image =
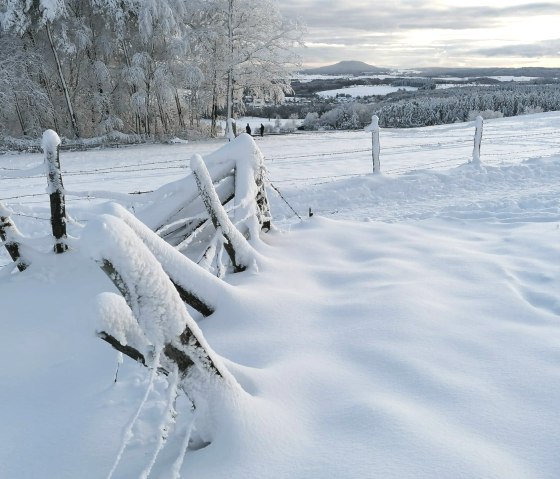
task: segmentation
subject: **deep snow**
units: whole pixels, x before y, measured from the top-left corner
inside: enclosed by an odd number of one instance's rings
[[[268,190],[277,227],[258,243],[258,269],[230,276],[228,294],[218,300],[216,312],[206,319],[193,315],[209,344],[246,392],[223,399],[215,413],[217,428],[211,446],[185,454],[180,477],[243,478],[556,478],[560,473],[559,447],[560,353],[560,270],[560,113],[486,121],[480,168],[466,163],[472,154],[473,124],[381,132],[381,175],[371,175],[371,136],[363,132],[317,133],[259,139],[273,183],[304,220],[300,221],[273,190]],[[85,221],[106,210],[99,200],[69,198],[71,246],[70,253],[35,255],[33,265],[23,273],[0,272],[2,340],[0,351],[0,478],[106,478],[149,383],[150,371],[125,359],[114,384],[118,354],[94,335],[100,324],[97,294],[117,291],[92,260],[82,238]],[[155,188],[185,175],[191,153],[208,154],[222,142],[191,143],[184,145],[151,146],[61,154],[67,192],[90,191],[97,197],[112,197],[142,212],[146,195],[125,195]],[[160,429],[168,414],[169,382],[157,376],[113,477],[136,478],[148,467],[160,442]],[[5,200],[30,245],[48,252],[48,222],[27,216],[49,217],[46,195]],[[8,155],[0,158],[0,170],[3,198],[45,192],[45,177],[22,179],[21,168],[35,172],[41,155]],[[188,402],[181,396],[176,421],[150,475],[154,478],[171,478],[193,418]],[[0,265],[9,262],[3,251]]]

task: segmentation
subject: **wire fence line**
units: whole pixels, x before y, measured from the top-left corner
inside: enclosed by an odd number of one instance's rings
[[[389,157],[407,154],[424,153],[431,151],[460,149],[469,147],[474,144],[472,136],[467,137],[456,134],[451,135],[432,133],[422,136],[400,135],[393,129],[383,130],[391,141],[414,141],[414,144],[391,145],[382,148],[382,157]],[[138,163],[122,164],[100,168],[62,171],[64,176],[82,176],[120,174],[132,175],[145,172],[175,170],[189,170],[189,160],[184,158]],[[512,140],[507,145],[512,146],[512,141],[530,138],[534,140],[543,140],[543,146],[527,150],[521,150],[518,154],[546,153],[555,148],[560,149],[560,143],[554,136],[560,134],[560,129],[549,129],[537,132],[523,132],[508,134],[495,134],[500,131],[489,128],[484,131],[483,142],[484,148],[504,146],[504,141]],[[345,148],[341,150],[321,152],[309,154],[298,154],[266,157],[267,161],[278,164],[294,165],[303,164],[312,164],[314,159],[319,164],[331,162],[340,162],[345,155],[361,160],[367,153],[371,153],[371,145],[367,148]],[[471,160],[463,154],[459,157],[453,157],[442,160],[426,162],[421,165],[399,166],[391,168],[383,168],[384,173],[395,174],[402,174],[414,169],[433,169]],[[327,175],[321,174],[317,175],[276,180],[275,184],[304,183],[311,185],[322,184],[336,179],[363,176],[364,172]],[[323,138],[330,138],[343,145],[356,142],[357,137],[344,138],[341,134],[355,133],[360,141],[370,141],[363,137],[363,132],[354,130],[342,131],[336,129],[322,132],[304,132]],[[17,172],[24,173],[26,170],[4,167],[0,168],[0,181],[10,181],[32,179],[43,179],[44,175],[36,174],[37,166],[28,169],[34,173],[28,176],[13,174]],[[500,158],[511,157],[511,152],[485,152],[483,156],[490,158],[484,162],[490,164],[499,162]],[[1,197],[1,201],[48,196],[46,192],[30,193]],[[98,197],[93,194],[77,195],[70,194],[69,202],[93,199],[107,199],[107,197]],[[151,191],[134,191],[126,194],[145,194]],[[26,201],[26,204],[38,204],[43,201]],[[3,171],[12,173],[3,177]],[[431,141],[423,144],[422,141]]]

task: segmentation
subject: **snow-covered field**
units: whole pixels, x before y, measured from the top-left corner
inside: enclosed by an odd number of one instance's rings
[[[195,317],[207,340],[245,391],[226,400],[214,411],[215,431],[210,446],[182,454],[182,445],[194,415],[183,397],[176,406],[178,414],[149,478],[179,477],[173,466],[181,459],[180,478],[454,478],[554,479],[560,476],[560,296],[560,112],[504,119],[488,120],[485,124],[480,168],[471,164],[473,124],[458,124],[418,129],[381,131],[381,175],[371,175],[371,136],[363,132],[322,132],[255,138],[265,156],[272,186],[268,191],[276,227],[258,243],[258,269],[226,277],[233,287],[210,318]],[[208,154],[224,144],[222,140],[61,153],[73,247],[67,255],[33,254],[34,264],[23,273],[9,274],[8,267],[0,270],[1,337],[0,358],[0,478],[81,479],[107,477],[123,445],[127,444],[112,478],[142,478],[160,445],[161,425],[165,423],[169,392],[167,380],[160,376],[149,390],[149,371],[126,358],[114,383],[118,355],[94,335],[98,325],[96,296],[115,288],[90,258],[83,242],[84,226],[97,216],[107,197],[141,211],[142,195],[127,194],[155,189],[188,173],[189,159],[194,153]],[[33,247],[48,252],[49,209],[40,155],[17,154],[0,156],[0,200],[12,209],[14,219]],[[145,396],[146,400],[133,428],[128,428]],[[4,251],[0,252],[0,266],[10,262]]]
[[[416,91],[417,87],[411,87],[405,86],[399,87],[395,87],[388,85],[356,85],[354,86],[317,92],[317,95],[324,97],[334,97],[338,95],[349,95],[353,97],[377,95],[381,96],[401,90],[410,91]]]

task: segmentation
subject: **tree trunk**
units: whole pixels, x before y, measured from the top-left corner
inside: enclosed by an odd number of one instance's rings
[[[177,89],[175,89],[175,100],[177,111],[179,123],[179,127],[184,130],[186,127],[183,117],[182,107],[180,101],[180,100]]]
[[[45,26],[49,42],[55,61],[57,67],[57,71],[59,76],[64,94],[69,117],[74,135],[78,138],[80,138],[80,135],[75,115],[70,96],[66,81],[62,70],[62,66],[57,53],[52,36],[49,22],[46,22]]]
[[[233,44],[233,0],[229,0],[228,9],[228,50],[231,55],[229,61],[229,65],[227,77],[227,99],[226,128],[225,134],[226,138],[230,139],[234,137],[233,131],[230,131],[232,127],[232,122],[229,120],[232,119],[233,111],[233,55],[234,51]]]
[[[17,96],[17,95],[14,91],[14,95],[15,105],[16,111],[22,132],[24,136],[27,136],[27,131],[25,127],[23,117],[20,109],[19,102]]]

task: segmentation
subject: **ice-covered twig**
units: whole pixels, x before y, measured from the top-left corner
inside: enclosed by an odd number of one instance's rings
[[[149,463],[140,475],[140,479],[147,479],[160,453],[163,449],[167,441],[169,435],[169,431],[171,427],[175,422],[176,415],[177,413],[174,407],[178,392],[178,387],[179,377],[177,368],[174,368],[169,377],[168,381],[168,394],[163,417],[158,430],[159,432],[159,436],[156,448]]]
[[[186,429],[185,434],[180,450],[179,454],[177,458],[173,464],[171,472],[171,479],[180,479],[180,472],[189,446],[190,440],[194,426],[197,416],[196,411]]]
[[[135,414],[126,428],[120,448],[115,460],[110,471],[107,476],[107,479],[111,479],[121,460],[124,452],[131,440],[134,436],[133,429],[142,411],[151,392],[152,392],[161,354],[161,351],[158,351],[155,356],[150,375],[149,382],[144,395],[139,405]]]

